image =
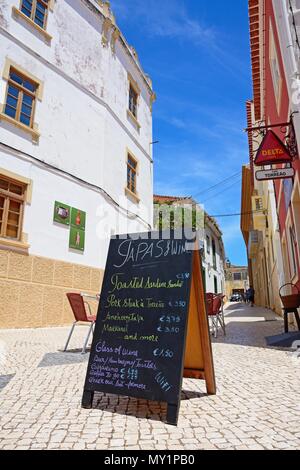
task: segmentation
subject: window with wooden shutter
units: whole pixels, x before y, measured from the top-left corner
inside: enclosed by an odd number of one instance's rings
[[[26,197],[26,185],[2,176],[0,174],[0,237],[16,240],[21,240],[23,219],[24,206]]]

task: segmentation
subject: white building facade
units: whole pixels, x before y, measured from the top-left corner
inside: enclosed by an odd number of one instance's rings
[[[157,230],[161,229],[168,230],[171,228],[180,229],[184,223],[186,227],[192,226],[198,233],[202,259],[203,277],[206,293],[225,294],[225,252],[223,240],[223,235],[215,219],[209,216],[198,203],[191,198],[158,195],[154,195],[154,228]]]
[[[203,260],[203,267],[205,271],[205,276],[206,292],[218,294],[225,294],[225,273],[224,269],[225,263],[225,251],[222,237],[222,233],[215,220],[205,213],[204,239]]]
[[[153,166],[151,149],[152,135],[152,105],[155,98],[150,79],[142,70],[135,50],[129,46],[116,24],[108,2],[89,0],[34,0],[5,0],[0,3],[0,288],[0,327],[22,327],[66,324],[72,318],[65,296],[66,292],[75,291],[99,292],[111,234],[145,231],[152,228]],[[25,306],[20,299],[25,292],[30,292]],[[7,312],[14,312],[14,319],[7,320]]]

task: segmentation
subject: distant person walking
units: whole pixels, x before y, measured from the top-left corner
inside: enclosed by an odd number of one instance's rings
[[[247,302],[250,303],[251,303],[251,307],[254,307],[254,304],[255,292],[252,286],[250,286],[246,293]]]

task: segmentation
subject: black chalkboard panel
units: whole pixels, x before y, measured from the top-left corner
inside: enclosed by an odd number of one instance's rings
[[[127,238],[112,237],[110,244],[93,341],[89,361],[82,405],[91,408],[93,392],[96,391],[166,402],[171,406],[170,421],[177,421],[177,407],[179,402],[182,382],[184,353],[188,319],[193,253],[190,240],[194,237],[178,239],[174,236],[165,239],[163,234],[151,233],[132,235]]]

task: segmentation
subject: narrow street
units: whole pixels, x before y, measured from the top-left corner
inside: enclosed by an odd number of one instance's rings
[[[184,380],[178,428],[170,426],[161,421],[165,418],[166,406],[130,398],[96,394],[93,410],[83,410],[80,405],[88,357],[79,353],[86,331],[86,327],[78,328],[72,339],[71,348],[79,348],[68,353],[60,352],[68,333],[68,328],[56,328],[25,330],[1,330],[0,335],[0,360],[1,364],[0,389],[0,418],[2,425],[0,432],[0,449],[126,449],[185,449],[296,449],[300,447],[300,408],[299,401],[300,379],[300,361],[289,350],[266,348],[265,336],[280,334],[283,330],[283,321],[270,311],[260,308],[251,308],[243,304],[235,303],[226,308],[227,338],[220,333],[213,346],[218,391],[216,396],[206,396],[204,381]]]
[[[198,450],[300,450],[300,0],[201,1],[197,0],[0,0],[0,450],[105,450],[103,464],[198,464]]]

